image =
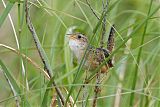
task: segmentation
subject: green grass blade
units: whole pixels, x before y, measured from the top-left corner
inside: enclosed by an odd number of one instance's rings
[[[11,10],[14,4],[15,3],[8,2],[8,4],[7,4],[5,9],[0,17],[0,27],[1,27],[5,20],[7,16]]]
[[[12,75],[9,70],[0,59],[0,63],[1,67],[3,70],[2,70],[4,74],[7,79],[8,81],[9,79],[9,84],[11,88],[11,89],[16,96],[18,96],[22,93],[21,92],[20,88],[18,84]],[[26,98],[25,99],[24,95],[22,95],[20,96],[21,100],[21,106],[28,107],[30,107],[30,105]]]
[[[18,94],[20,94],[20,89],[17,83],[10,72],[9,71],[8,69],[0,59],[0,64],[3,70],[3,72],[5,75],[5,77],[7,77],[11,83],[12,87],[13,87],[15,92]]]
[[[54,77],[52,77],[47,85],[44,95],[44,98],[43,96],[41,107],[46,107],[48,102],[49,102],[48,95],[50,91],[50,90],[54,89],[49,87],[52,87],[52,83],[54,82]]]
[[[84,11],[81,7],[79,3],[78,4],[77,0],[75,0],[76,3],[81,11],[87,22],[91,30],[93,30],[92,24],[91,23]]]
[[[137,81],[138,68],[140,67],[136,65],[135,70],[133,74],[133,81],[131,89],[134,90],[135,90],[135,88]],[[139,45],[143,45],[145,36],[147,29],[148,21],[145,22],[144,30],[141,41],[141,44]],[[137,61],[137,63],[139,66],[141,57],[142,51],[142,47],[140,47],[138,54]],[[130,106],[133,106],[134,100],[134,93],[131,93],[130,100]],[[151,0],[150,6],[148,12],[148,17],[150,13],[153,0]]]

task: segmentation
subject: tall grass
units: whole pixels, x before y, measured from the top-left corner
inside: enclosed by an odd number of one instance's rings
[[[160,107],[159,71],[160,67],[159,61],[160,57],[159,53],[160,49],[159,36],[160,38],[160,23],[159,19],[160,13],[159,9],[160,5],[158,0],[134,0],[130,1],[122,0],[110,0],[107,15],[106,27],[107,31],[106,34],[108,34],[112,24],[115,24],[116,35],[115,40],[115,49],[111,55],[115,57],[114,68],[110,69],[109,73],[105,75],[102,84],[100,84],[102,90],[98,98],[98,107],[130,107],[134,106],[145,107]],[[6,8],[3,5],[1,0],[0,3],[0,61],[0,94],[0,106],[18,106],[16,105],[24,106],[49,106],[53,97],[56,93],[52,86],[50,84],[52,80],[48,81],[44,76],[44,72],[38,72],[43,70],[43,64],[41,61],[31,35],[27,27],[25,20],[24,1],[4,0]],[[41,44],[47,57],[52,70],[54,80],[63,93],[66,99],[71,95],[74,101],[77,97],[77,101],[75,103],[78,107],[82,105],[82,92],[78,93],[79,88],[83,85],[84,79],[86,75],[83,70],[77,63],[68,46],[68,42],[65,34],[70,27],[76,26],[78,31],[85,33],[91,42],[90,43],[94,46],[99,47],[100,40],[99,38],[102,32],[101,25],[101,20],[99,21],[94,15],[87,4],[85,0],[40,0],[34,1],[30,0],[30,11],[31,19],[36,31]],[[91,107],[94,96],[95,79],[93,79],[87,86],[87,101],[86,106]],[[98,17],[103,18],[102,11],[102,1],[89,1],[90,3]],[[88,73],[90,79],[94,76],[99,67],[95,71]],[[15,29],[14,33],[8,15],[10,14]],[[57,98],[57,103],[60,107],[61,104],[58,95]],[[104,41],[106,45],[108,35],[106,35]],[[14,49],[8,51],[7,45]],[[130,45],[128,48],[128,40],[132,40]],[[14,38],[16,32],[17,36],[17,40]],[[31,58],[31,62],[25,57]],[[65,87],[69,94],[63,89]],[[17,49],[18,53],[12,50]],[[121,68],[125,66],[125,70]],[[25,75],[21,74],[25,71]],[[134,19],[134,23],[130,23],[133,21]],[[127,50],[127,53],[123,52]],[[123,80],[121,77],[123,74]]]

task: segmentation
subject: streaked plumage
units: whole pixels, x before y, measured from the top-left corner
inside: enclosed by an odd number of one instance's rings
[[[105,58],[109,56],[109,50],[104,49],[100,48],[96,48],[92,46],[89,46],[87,50],[87,54],[86,54],[84,67],[88,70],[91,71],[97,68],[105,59]],[[69,37],[69,45],[71,49],[75,55],[78,60],[79,64],[81,60],[82,59],[86,49],[88,45],[88,41],[87,37],[79,33],[74,33],[76,34],[71,34]],[[108,71],[108,68],[113,67],[112,61],[111,59],[101,68],[101,72],[104,73]]]

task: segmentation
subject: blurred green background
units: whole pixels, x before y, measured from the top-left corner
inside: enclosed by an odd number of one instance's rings
[[[160,5],[160,0],[108,0],[109,3],[108,8],[106,28],[105,47],[106,47],[107,38],[112,24],[115,24],[116,31],[115,40],[115,50],[128,36],[132,37],[114,53],[114,66],[107,75],[105,75],[101,85],[101,93],[99,96],[97,107],[102,107],[160,107],[160,75],[159,77],[160,69],[160,39],[159,41],[160,33],[160,13],[159,9]],[[29,4],[30,8],[30,16],[42,46],[48,56],[49,62],[53,70],[54,77],[57,84],[59,86],[65,87],[69,91],[76,73],[75,69],[78,65],[73,63],[75,62],[68,46],[68,43],[65,37],[66,31],[71,27],[76,26],[79,31],[87,35],[90,40],[93,34],[93,30],[99,22],[90,9],[85,0],[30,0]],[[31,34],[28,29],[25,19],[24,5],[23,1],[15,0],[1,0],[0,3],[0,44],[1,44],[6,45],[18,50],[29,57],[43,69],[43,65],[41,61]],[[4,47],[0,45],[0,58],[8,69],[9,69],[13,77],[21,90],[20,95],[23,95],[28,101],[30,105],[36,107],[41,106],[44,94],[48,81],[40,71],[31,63],[29,63],[25,58],[22,65],[22,58],[18,55]],[[2,67],[0,68],[0,106],[12,106],[10,107],[16,106],[15,98],[9,85],[4,75]],[[90,3],[96,14],[100,17],[103,10],[102,5],[102,0],[89,0]],[[95,81],[93,80],[87,88],[87,92],[89,95],[87,106],[91,107],[94,94],[94,87]],[[77,85],[76,86],[71,94],[74,100],[76,96],[81,84],[83,84],[85,73],[83,73],[77,81]],[[99,43],[99,38],[102,32],[101,26],[100,24],[92,45],[97,46]],[[82,95],[83,91],[82,91],[76,103],[77,107],[81,106]],[[48,97],[48,107],[50,104],[51,99],[55,92],[55,91],[51,91]],[[8,17],[4,17],[9,13],[12,19]],[[23,71],[26,71],[26,77],[23,76]],[[4,2],[7,6],[6,10],[4,7]],[[62,91],[66,97],[66,92],[62,90]],[[27,89],[26,79],[29,87]],[[24,65],[25,70],[21,69]],[[11,24],[13,21],[13,27]],[[134,97],[130,94],[134,94]],[[150,16],[153,12],[154,14]],[[15,29],[15,32],[12,30]]]

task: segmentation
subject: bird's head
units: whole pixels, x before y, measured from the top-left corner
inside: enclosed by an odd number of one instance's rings
[[[88,41],[87,37],[82,34],[78,33],[73,33],[75,34],[69,34],[69,45],[72,51],[77,51],[86,49],[87,45],[88,45]]]

